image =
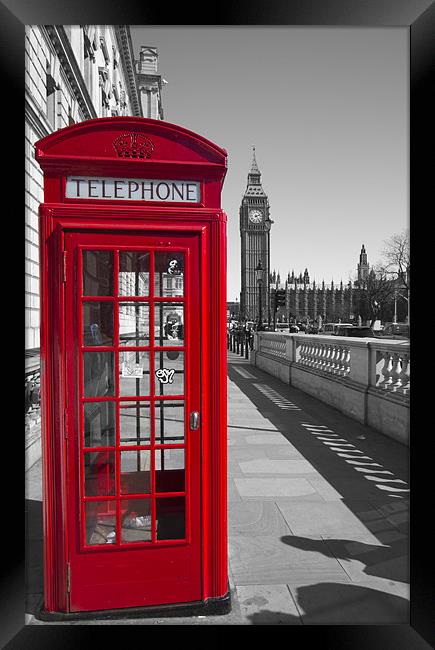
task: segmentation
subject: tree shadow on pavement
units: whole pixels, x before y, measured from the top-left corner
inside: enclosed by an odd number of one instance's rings
[[[331,538],[315,539],[293,535],[287,535],[280,538],[282,542],[294,548],[323,554],[326,557],[333,558],[338,560],[357,561],[366,565],[361,571],[368,576],[374,576],[393,581],[405,583],[409,582],[409,573],[408,564],[406,560],[409,552],[407,539],[402,539],[390,545],[375,545],[359,541]]]
[[[251,624],[290,625],[301,623],[308,625],[312,624],[331,625],[352,625],[405,624],[409,623],[409,604],[407,599],[360,585],[335,583],[319,583],[295,588],[297,606],[300,612],[300,617],[283,612],[263,609],[247,616]]]

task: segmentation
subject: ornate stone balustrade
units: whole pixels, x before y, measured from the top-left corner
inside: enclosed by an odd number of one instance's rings
[[[410,346],[408,341],[381,339],[264,332],[256,332],[251,362],[284,381],[330,404],[352,417],[402,442],[408,442],[410,379]]]
[[[377,343],[370,346],[372,357],[372,363],[373,373],[370,379],[370,385],[382,390],[387,391],[408,397],[410,393],[410,357],[409,344],[405,347],[400,344],[396,346],[385,345],[381,343]]]
[[[284,336],[273,333],[265,332],[261,333],[260,344],[260,352],[279,358],[286,359],[286,341]]]
[[[297,347],[296,353],[297,359],[297,363],[324,372],[329,373],[333,375],[345,377],[350,374],[350,350],[349,346],[341,345],[336,345],[333,343],[323,343],[316,341],[311,337],[306,337]]]

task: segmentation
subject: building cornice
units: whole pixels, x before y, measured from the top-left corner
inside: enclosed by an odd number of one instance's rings
[[[54,47],[62,68],[65,73],[85,119],[97,118],[98,116],[87,88],[82,75],[77,61],[69,40],[62,25],[44,25]]]
[[[115,34],[117,39],[122,65],[125,75],[125,80],[128,87],[128,93],[134,117],[143,117],[142,107],[139,97],[137,76],[135,68],[135,62],[130,31],[128,25],[115,25]]]
[[[150,85],[157,85],[161,91],[162,85],[162,79],[161,75],[154,74],[138,73],[137,74],[138,81],[143,83],[143,84],[147,83]]]

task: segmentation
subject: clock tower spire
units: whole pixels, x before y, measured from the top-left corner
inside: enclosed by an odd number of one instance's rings
[[[261,286],[261,296],[262,314],[270,320],[269,283],[270,267],[270,229],[273,222],[269,216],[269,202],[261,184],[261,175],[256,158],[254,145],[252,161],[247,180],[247,186],[241,202],[240,212],[241,256],[241,279],[240,312],[242,317],[248,320],[257,321],[259,314],[259,287],[257,281],[256,269],[260,260],[263,271],[263,278]]]
[[[255,155],[255,146],[253,146],[253,158],[250,171],[248,175],[248,185],[252,184],[253,185],[260,185],[260,178],[261,174],[259,170]]]

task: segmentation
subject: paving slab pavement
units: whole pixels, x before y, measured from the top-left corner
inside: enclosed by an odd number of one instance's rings
[[[238,465],[238,472],[229,477],[233,499],[229,506],[229,534],[230,564],[242,615],[255,624],[399,624],[409,622],[408,531],[409,516],[408,448],[351,419],[331,407],[269,375],[235,354],[229,353],[228,416],[229,466]]]
[[[162,625],[339,624],[405,624],[409,622],[408,530],[409,518],[408,449],[317,400],[250,365],[249,361],[229,352],[228,395],[228,493],[229,577],[232,594],[232,610],[229,615],[213,617],[169,617],[103,621],[67,622],[62,625]],[[40,460],[26,473],[27,556],[27,624],[47,626],[32,615],[42,597],[41,463]]]

